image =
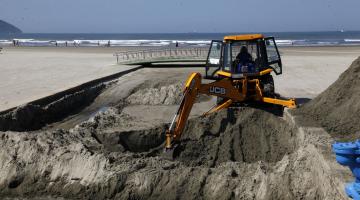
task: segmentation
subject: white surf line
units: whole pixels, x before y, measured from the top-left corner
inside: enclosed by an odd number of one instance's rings
[[[360,51],[340,51],[342,50],[338,51],[334,50],[335,51],[329,51],[313,50],[290,50],[288,49],[284,51],[284,52],[288,51],[286,52],[297,52],[301,53],[299,52],[304,53],[331,53],[340,54],[338,53],[347,54],[359,54],[360,52]],[[280,50],[281,52],[281,49]]]

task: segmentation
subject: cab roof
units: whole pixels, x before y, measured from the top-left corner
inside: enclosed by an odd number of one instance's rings
[[[265,37],[261,34],[244,34],[242,35],[232,35],[226,36],[224,37],[224,41],[233,40],[248,40],[261,39]]]

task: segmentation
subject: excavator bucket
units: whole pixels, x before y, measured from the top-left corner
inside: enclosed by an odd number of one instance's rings
[[[167,148],[164,148],[163,153],[162,152],[161,157],[167,160],[171,160],[171,161],[175,159],[178,154],[179,156],[179,152],[180,148],[178,144],[174,144],[171,149]]]

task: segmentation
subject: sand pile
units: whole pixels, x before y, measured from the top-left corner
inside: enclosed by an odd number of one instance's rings
[[[203,118],[191,120],[188,125],[183,137],[182,148],[178,159],[190,166],[201,166],[213,167],[225,162],[233,161],[251,163],[259,161],[270,162],[276,162],[282,159],[284,155],[290,153],[297,147],[293,137],[295,133],[294,129],[284,121],[270,114],[260,110],[245,108],[239,109],[229,109],[225,112],[221,112],[208,118]]]
[[[175,105],[180,104],[181,99],[183,93],[184,85],[183,81],[179,81],[175,79],[176,80],[170,80],[164,81],[160,80],[156,81],[147,81],[143,84],[133,90],[131,95],[126,98],[126,103],[134,105]],[[200,94],[196,100],[198,102],[207,101],[211,99],[209,96]]]
[[[334,187],[334,176],[319,150],[315,148],[314,141],[319,147],[319,134],[311,136],[312,140],[305,139],[311,134],[299,133],[295,127],[284,120],[269,113],[248,107],[237,110],[225,110],[204,118],[195,118],[191,120],[183,135],[183,140],[178,157],[175,161],[161,159],[164,126],[148,128],[141,128],[128,116],[121,113],[121,109],[112,108],[97,115],[92,119],[69,131],[35,132],[8,132],[0,134],[2,150],[0,154],[0,196],[14,196],[37,197],[45,195],[58,197],[102,199],[107,198],[130,199],[342,199],[341,188]]]
[[[308,116],[316,121],[330,133],[337,136],[351,135],[360,131],[360,57],[355,60],[347,70],[341,74],[337,81],[335,82],[327,89],[313,100],[306,104],[295,113],[297,113]]]
[[[179,83],[168,85],[162,86],[164,85],[158,85],[154,87],[151,87],[151,85],[144,85],[136,89],[136,91],[130,95],[127,99],[128,104],[152,105],[168,105],[179,104],[181,100],[181,97],[183,88],[183,84],[179,82]]]

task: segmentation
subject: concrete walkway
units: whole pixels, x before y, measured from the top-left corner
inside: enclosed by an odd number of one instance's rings
[[[111,53],[105,52],[87,52],[80,49],[78,50],[64,51],[64,49],[58,50],[54,48],[42,48],[40,47],[36,49],[16,48],[5,48],[0,55],[0,111],[4,110],[59,92],[92,80],[137,67],[137,66],[116,65],[116,61]]]

